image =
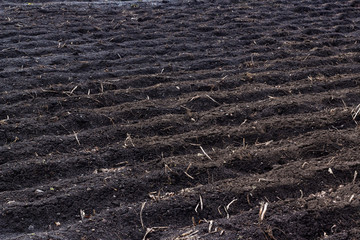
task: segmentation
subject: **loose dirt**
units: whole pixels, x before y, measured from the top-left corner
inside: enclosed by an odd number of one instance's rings
[[[252,239],[360,239],[359,136],[358,117],[355,110],[360,103],[360,26],[360,1],[295,0],[235,1],[191,1],[118,4],[114,1],[107,3],[32,2],[25,4],[21,1],[2,2],[0,8],[0,239],[22,240],[27,239]]]

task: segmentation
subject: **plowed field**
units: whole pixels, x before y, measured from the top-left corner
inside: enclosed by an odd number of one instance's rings
[[[335,240],[360,239],[360,189],[358,175],[360,168],[359,108],[360,100],[360,1],[293,0],[239,1],[194,1],[144,3],[132,2],[122,5],[115,3],[62,3],[56,2],[0,3],[0,239],[20,240],[31,239],[82,239],[151,239],[331,239]]]

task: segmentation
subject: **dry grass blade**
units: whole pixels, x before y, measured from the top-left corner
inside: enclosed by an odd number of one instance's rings
[[[5,119],[0,120],[0,125],[6,125],[8,120],[9,120],[9,116],[7,114],[7,118]]]
[[[199,203],[198,203],[195,208],[195,211],[198,215],[198,211]]]
[[[184,170],[185,175],[192,179],[194,179],[194,177],[193,177],[187,172],[190,168],[192,164],[190,163],[185,171]]]
[[[352,182],[354,184],[355,184],[358,173],[355,169],[354,176]]]
[[[85,217],[85,213],[84,210],[80,209],[80,216],[83,221]]]
[[[100,92],[103,93],[104,93],[104,87],[102,81],[100,84]]]
[[[204,155],[210,160],[213,161],[211,158],[205,151],[202,147],[203,146],[199,146]]]
[[[174,240],[183,240],[198,239],[196,234],[200,231],[198,230],[190,230],[186,232],[181,234],[181,235],[175,238]]]
[[[128,133],[127,132],[127,136],[125,140],[124,141],[123,147],[126,148],[130,145],[133,147],[135,147],[135,144],[134,144],[130,134]]]
[[[267,212],[268,202],[265,203],[261,203],[261,204],[259,212],[259,218],[260,222],[263,221],[263,220],[265,216],[266,210]]]
[[[169,227],[150,227],[152,228],[148,228],[147,227],[146,232],[142,240],[146,240],[147,235],[153,232],[160,230],[164,230],[168,228]]]
[[[166,164],[164,164],[164,170],[166,174],[169,172],[173,172],[173,170]]]
[[[79,146],[81,145],[77,134],[75,131],[73,131],[74,135],[75,138]]]
[[[195,212],[198,213],[198,209],[200,206],[200,210],[203,210],[203,200],[200,194],[199,197],[199,202],[196,206],[195,208]]]
[[[206,94],[205,96],[207,97],[212,101],[219,105],[222,105],[210,96]]]
[[[189,163],[188,168],[187,166],[186,172],[189,170],[192,164],[193,163]]]
[[[140,220],[143,230],[145,227],[143,221],[142,215],[144,208],[146,204],[146,202],[143,202],[141,206],[140,215]]]
[[[70,94],[74,94],[73,93],[78,87],[79,86],[75,86],[70,92]]]
[[[224,207],[224,209],[226,213],[226,218],[229,219],[230,217],[230,215],[228,211],[232,203],[233,204],[236,200],[237,202],[237,199],[233,199],[228,205]],[[221,215],[220,209],[219,211],[219,207],[218,209],[218,210]]]
[[[357,123],[356,121],[355,121],[357,117],[360,112],[360,104],[358,105],[353,109],[351,113],[352,115],[353,120]]]
[[[237,201],[237,199],[233,199],[226,207],[228,211],[230,206],[230,205]]]
[[[208,232],[211,233],[212,231],[212,229],[214,221],[212,220],[210,220],[209,223]]]
[[[185,171],[184,170],[185,175],[190,178],[193,179],[195,178],[193,177]]]
[[[224,207],[224,209],[226,213],[226,218],[229,219],[230,217],[230,216],[226,207]]]

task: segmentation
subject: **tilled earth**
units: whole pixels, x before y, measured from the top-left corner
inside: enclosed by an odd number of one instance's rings
[[[113,3],[62,3],[56,2],[0,3],[0,239],[22,240],[27,239],[258,239],[360,239],[360,192],[358,174],[360,167],[360,143],[357,110],[360,103],[360,1],[295,0],[246,1],[158,2],[154,4],[130,2],[124,5]]]

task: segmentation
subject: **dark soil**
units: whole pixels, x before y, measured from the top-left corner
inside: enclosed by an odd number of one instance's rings
[[[106,3],[87,3],[77,4],[36,1],[30,4],[2,2],[0,9],[0,239],[22,240],[27,239],[110,239],[327,239],[340,240],[360,239],[360,188],[357,174],[360,170],[359,128],[353,111],[360,103],[360,1],[295,0],[243,1],[226,1],[167,2],[152,4],[130,2],[126,4]]]

